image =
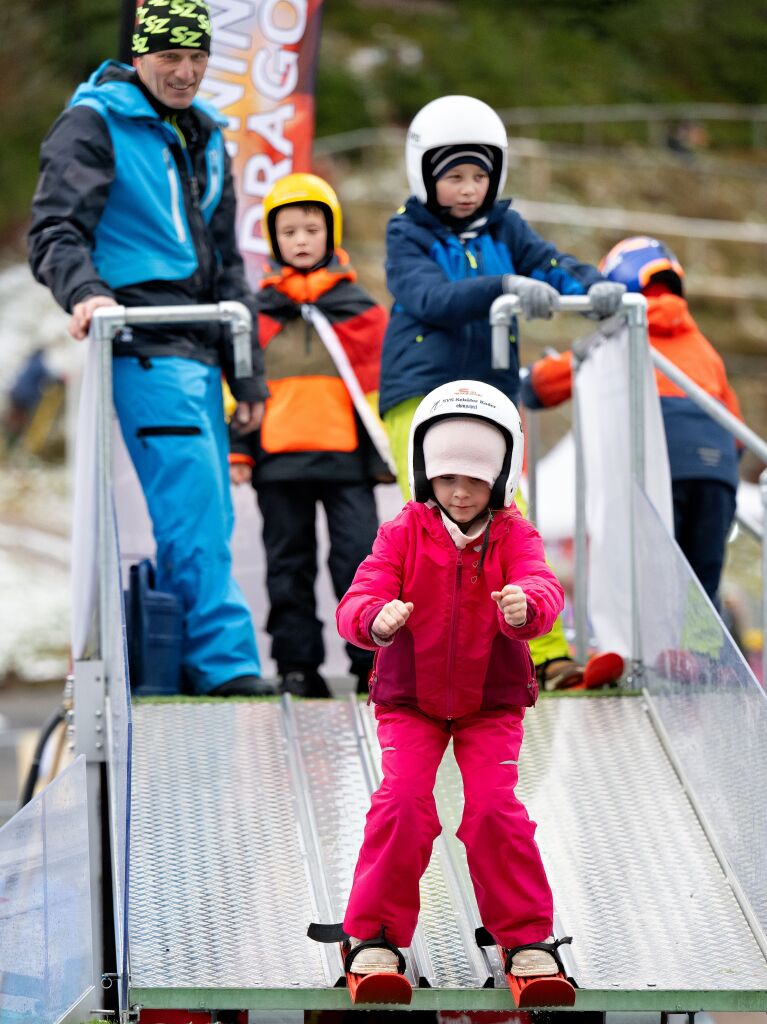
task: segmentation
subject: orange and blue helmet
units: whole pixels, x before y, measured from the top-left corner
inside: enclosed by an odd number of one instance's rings
[[[615,245],[602,259],[599,264],[599,270],[607,280],[624,284],[629,292],[641,292],[656,275],[663,274],[663,279],[677,294],[681,295],[684,276],[683,268],[670,248],[656,239],[646,236],[636,236],[623,240]]]

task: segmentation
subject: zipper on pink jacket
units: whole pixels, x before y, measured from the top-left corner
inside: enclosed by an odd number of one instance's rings
[[[447,717],[447,721],[451,721],[453,717],[452,713],[453,665],[459,606],[459,602],[462,574],[462,551],[459,551],[456,566],[455,580],[448,652]]]

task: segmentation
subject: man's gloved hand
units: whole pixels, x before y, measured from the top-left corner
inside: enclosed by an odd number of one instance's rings
[[[625,284],[608,281],[601,281],[592,284],[588,290],[587,295],[592,304],[592,313],[588,314],[593,318],[603,319],[614,315],[620,307],[622,297],[626,290]]]
[[[505,274],[503,278],[503,289],[505,293],[518,295],[520,302],[521,310],[526,320],[539,319],[550,319],[555,311],[559,308],[559,293],[551,286],[545,282],[518,275]]]

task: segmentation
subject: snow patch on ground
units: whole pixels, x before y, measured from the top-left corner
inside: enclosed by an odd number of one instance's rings
[[[15,675],[26,680],[41,681],[66,677],[68,667],[70,611],[69,566],[41,561],[16,550],[0,549],[0,677]]]
[[[67,552],[71,515],[70,473],[67,466],[45,464],[31,460],[0,465],[0,679],[11,673],[32,682],[65,677],[68,667],[70,607],[70,584]],[[26,265],[15,265],[0,271],[0,401],[4,402],[9,387],[27,356],[38,348],[45,348],[50,367],[67,379],[77,379],[86,349],[66,335],[67,316],[55,303],[47,289],[35,283]]]

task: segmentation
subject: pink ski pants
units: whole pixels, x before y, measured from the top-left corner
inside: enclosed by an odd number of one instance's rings
[[[429,863],[433,842],[441,830],[433,792],[438,768],[451,736],[464,787],[464,812],[457,836],[465,845],[469,868],[482,922],[498,942],[507,947],[546,939],[552,932],[552,897],[534,835],[536,827],[513,791],[518,779],[517,763],[523,736],[524,709],[480,712],[449,722],[429,718],[414,708],[376,708],[384,780],[371,802],[343,926],[346,933],[361,939],[376,938],[384,927],[387,939],[402,948],[410,945],[420,911],[419,882]]]

